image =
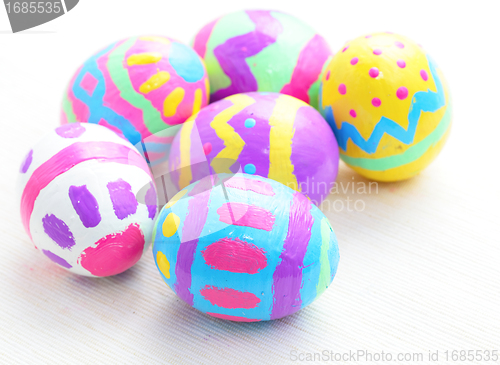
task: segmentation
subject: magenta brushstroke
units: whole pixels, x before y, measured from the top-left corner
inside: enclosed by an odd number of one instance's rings
[[[290,83],[284,85],[280,92],[284,94],[291,95],[308,103],[310,102],[308,92],[313,83],[317,81],[322,71],[324,65],[331,53],[330,49],[324,38],[317,34],[306,44],[306,45],[301,51],[295,68],[292,75]]]
[[[220,288],[209,285],[207,285],[200,290],[200,294],[213,305],[224,308],[231,309],[241,308],[248,309],[256,308],[261,300],[254,294],[250,292],[243,292],[229,288]]]
[[[261,195],[274,196],[275,194],[271,185],[271,184],[262,181],[239,177],[232,177],[224,182],[225,187],[234,188],[241,190],[247,191],[251,191]]]
[[[272,213],[265,209],[254,205],[250,205],[242,203],[224,203],[221,207],[216,210],[219,215],[219,220],[230,225],[242,226],[271,231],[275,221],[275,217]]]
[[[237,273],[243,273],[254,274],[267,267],[267,259],[265,250],[245,241],[243,241],[237,238],[233,239],[229,237],[224,237],[206,247],[201,253],[207,265],[216,270],[222,270]]]

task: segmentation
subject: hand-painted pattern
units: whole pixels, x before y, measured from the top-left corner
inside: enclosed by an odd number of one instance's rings
[[[211,104],[203,109],[184,124],[173,142],[169,162],[172,179],[181,189],[211,173],[228,173],[239,168],[244,172],[270,178],[282,183],[295,190],[301,191],[318,205],[328,195],[337,175],[338,165],[338,147],[334,135],[326,122],[314,108],[295,98],[277,93],[249,93],[235,95]]]
[[[107,276],[121,273],[136,263],[150,243],[152,227],[157,210],[157,201],[154,183],[147,163],[130,143],[105,127],[89,124],[73,123],[58,127],[42,139],[29,153],[20,172],[19,181],[21,188],[21,216],[24,227],[34,243],[50,260],[75,273],[90,276]],[[139,204],[135,195],[144,186],[149,186],[145,204]]]
[[[187,187],[172,199],[172,203],[161,210],[156,225],[156,235],[154,239],[153,252],[159,271],[165,281],[179,297],[192,306],[214,317],[236,321],[248,322],[275,319],[292,314],[311,303],[329,286],[335,275],[339,259],[338,247],[334,232],[323,213],[303,195],[275,181],[258,176],[245,174],[220,174],[207,177]],[[261,224],[238,225],[236,220],[220,220],[220,213],[223,209],[230,218],[243,214],[249,215],[266,212],[274,217],[272,226]],[[163,235],[161,228],[173,213],[178,217],[174,234]],[[254,187],[265,186],[265,190]]]
[[[135,145],[144,142],[150,162],[160,160],[166,153],[176,131],[172,126],[182,123],[190,116],[208,103],[208,79],[203,62],[191,48],[170,38],[145,36],[129,38],[112,44],[92,56],[80,67],[71,80],[64,96],[60,123],[83,122],[99,124],[107,127],[122,135]]]
[[[451,110],[447,88],[443,78],[435,64],[421,48],[406,38],[384,32],[351,40],[332,60],[323,77],[320,93],[320,109],[336,135],[341,151],[340,157],[361,174],[377,180],[388,181],[404,179],[415,175],[428,165],[441,149],[448,134],[451,120]]]
[[[273,11],[249,10],[226,15],[208,24],[199,31],[194,40],[193,47],[206,63],[211,85],[211,100],[216,101],[237,93],[259,91],[284,93],[296,97],[317,108],[318,100],[318,90],[321,73],[331,54],[330,48],[324,39],[309,27],[290,15]]]

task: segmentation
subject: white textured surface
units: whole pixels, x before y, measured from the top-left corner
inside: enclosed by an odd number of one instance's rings
[[[283,363],[291,360],[291,352],[349,351],[366,350],[376,353],[422,352],[427,363],[428,351],[440,350],[439,363],[445,363],[444,350],[500,350],[500,227],[498,173],[498,141],[500,122],[498,111],[500,75],[496,2],[477,1],[466,7],[454,2],[314,2],[207,2],[193,3],[153,0],[134,1],[84,0],[69,14],[38,29],[47,33],[8,34],[0,32],[0,124],[2,140],[0,187],[0,363],[118,363]],[[14,192],[17,172],[24,153],[49,129],[57,125],[59,101],[66,82],[79,63],[98,48],[118,38],[141,33],[159,33],[188,41],[199,27],[221,13],[242,8],[277,8],[299,16],[317,28],[336,50],[346,40],[370,31],[389,30],[406,35],[424,45],[445,72],[454,98],[454,124],[450,139],[438,159],[419,176],[406,182],[379,185],[378,192],[365,196],[342,192],[330,199],[364,199],[365,211],[326,211],[338,236],[341,256],[339,271],[331,287],[314,304],[294,315],[274,322],[246,324],[226,322],[203,315],[176,298],[157,273],[150,250],[136,267],[117,277],[96,279],[75,276],[51,263],[39,252],[33,249],[22,227]],[[365,181],[343,165],[338,182]],[[4,11],[0,10],[0,31],[10,29]]]

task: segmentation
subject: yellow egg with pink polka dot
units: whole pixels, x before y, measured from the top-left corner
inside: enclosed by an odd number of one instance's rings
[[[380,181],[395,181],[407,179],[421,172],[440,152],[449,134],[451,123],[451,108],[449,91],[441,71],[421,46],[405,37],[390,33],[377,33],[360,37],[346,43],[342,49],[334,56],[323,74],[319,100],[321,112],[332,128],[339,144],[341,159],[360,174],[368,178]]]

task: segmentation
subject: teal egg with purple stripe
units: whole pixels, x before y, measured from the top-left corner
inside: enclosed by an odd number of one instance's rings
[[[156,264],[163,279],[180,298],[193,307],[214,317],[235,321],[246,322],[264,321],[281,318],[294,313],[310,304],[328,288],[336,273],[339,260],[339,253],[336,236],[326,216],[302,194],[270,179],[255,175],[238,173],[211,175],[181,190],[161,211],[155,224],[153,235],[153,252]]]
[[[296,18],[283,12],[262,10],[249,10],[236,12],[221,17],[205,25],[196,35],[192,46],[205,62],[210,82],[210,97],[213,102],[238,93],[259,91],[284,93],[296,97],[318,109],[318,97],[320,76],[332,53],[325,39],[308,25]]]
[[[338,170],[339,156],[338,144],[330,127],[318,111],[304,102],[292,96],[276,93],[252,92],[232,95],[209,105],[186,121],[173,140],[169,158],[169,170],[173,182],[181,189],[209,174],[243,172],[273,179],[305,195],[318,205],[328,196],[334,185]]]

